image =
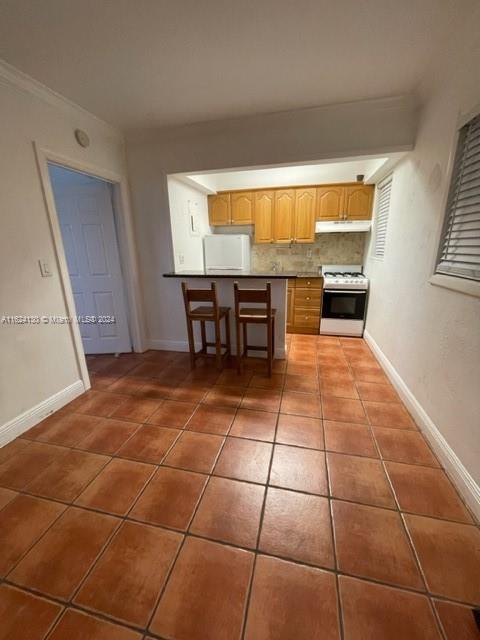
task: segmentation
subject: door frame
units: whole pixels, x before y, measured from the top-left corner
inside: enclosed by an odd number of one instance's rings
[[[136,245],[133,229],[133,223],[126,177],[113,171],[71,158],[41,146],[34,141],[33,146],[46,207],[63,297],[69,318],[76,316],[76,310],[55,201],[48,167],[50,163],[112,183],[113,208],[123,282],[125,290],[127,319],[134,352],[144,352],[145,338],[143,307],[140,290]],[[72,322],[69,325],[79,373],[86,391],[91,385],[80,330],[77,323]]]

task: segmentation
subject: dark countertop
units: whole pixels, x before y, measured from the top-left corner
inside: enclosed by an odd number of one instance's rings
[[[289,271],[271,271],[267,272],[247,271],[219,270],[209,271],[200,270],[196,271],[180,271],[164,273],[162,276],[172,278],[232,278],[236,279],[245,278],[270,279],[284,279],[307,278],[317,278],[322,276],[318,273],[313,272],[308,273]]]

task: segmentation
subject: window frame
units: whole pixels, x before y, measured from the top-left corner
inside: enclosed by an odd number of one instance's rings
[[[371,259],[372,259],[378,262],[385,262],[385,257],[387,242],[388,225],[389,223],[391,211],[391,199],[393,184],[394,172],[392,171],[381,179],[376,185],[375,202],[375,206],[374,208],[375,214],[372,231],[371,252]],[[379,206],[380,198],[379,190],[388,182],[391,182],[390,193],[390,197],[388,210],[387,225],[385,236],[384,251],[383,256],[377,256],[375,251],[376,249],[376,238],[378,218],[377,214]]]
[[[428,282],[432,285],[444,288],[475,297],[480,297],[480,281],[457,275],[441,273],[436,272],[442,248],[442,242],[444,237],[444,233],[448,220],[448,207],[456,156],[461,129],[473,119],[480,115],[480,104],[476,104],[474,108],[469,111],[462,114],[458,117],[450,150],[446,174],[448,178],[448,183],[442,199],[442,207],[443,215],[440,220],[436,237],[435,250],[432,262],[431,275]]]

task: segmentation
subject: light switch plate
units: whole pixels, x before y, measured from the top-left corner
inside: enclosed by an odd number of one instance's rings
[[[48,262],[44,260],[38,260],[39,264],[40,270],[42,277],[50,277],[53,275]]]

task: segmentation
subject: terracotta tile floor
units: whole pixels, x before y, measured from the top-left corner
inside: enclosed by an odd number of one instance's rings
[[[0,640],[85,640],[316,640],[428,640],[479,639],[470,609],[480,603],[480,533],[474,520],[363,339],[290,335],[288,360],[275,362],[272,379],[265,376],[264,361],[249,357],[240,376],[233,366],[218,373],[208,360],[191,372],[187,354],[170,352],[88,357],[93,389],[0,450]]]

